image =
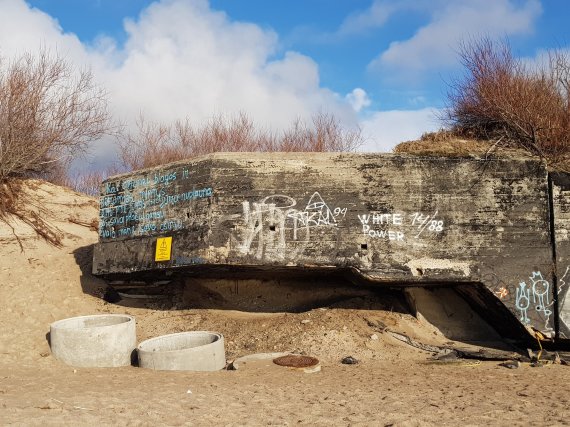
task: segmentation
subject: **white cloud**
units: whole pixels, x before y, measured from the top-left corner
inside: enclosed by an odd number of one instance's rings
[[[416,106],[417,107],[421,105],[425,105],[427,101],[427,100],[424,96],[420,95],[416,96],[415,96],[410,99],[409,102],[412,106]]]
[[[428,70],[451,66],[457,63],[457,47],[459,42],[467,38],[480,36],[499,37],[532,33],[534,22],[542,11],[540,0],[526,0],[522,3],[509,0],[458,0],[451,2],[435,2],[431,7],[431,21],[426,25],[420,28],[410,39],[392,42],[387,50],[383,52],[369,64],[369,69],[373,70],[398,69],[397,77],[415,77]]]
[[[145,10],[138,21],[127,21],[128,40],[122,53],[125,59],[117,69],[112,69],[106,81],[117,101],[119,111],[132,117],[141,108],[154,119],[168,120],[189,115],[194,121],[201,121],[217,113],[247,112],[257,121],[279,127],[287,125],[296,117],[306,118],[320,109],[329,109],[346,120],[356,120],[348,105],[339,101],[332,92],[320,87],[318,67],[310,58],[295,52],[287,52],[282,59],[272,60],[277,47],[277,34],[252,24],[231,21],[223,12],[212,11],[206,1],[189,2],[172,0],[154,4]]]
[[[346,98],[349,103],[356,112],[360,112],[362,109],[367,107],[371,105],[371,101],[366,92],[366,91],[361,88],[355,88],[353,91],[346,95],[345,99]]]
[[[363,134],[367,138],[366,143],[358,150],[364,152],[387,152],[392,150],[398,143],[410,140],[418,139],[423,133],[438,130],[441,126],[436,117],[439,110],[431,108],[416,110],[397,110],[378,112],[375,113],[361,123]]]
[[[570,46],[566,45],[550,49],[540,49],[536,51],[534,56],[521,57],[520,59],[522,64],[530,71],[548,70],[556,66],[557,59],[559,59],[563,62],[570,62]]]
[[[23,0],[0,0],[0,56],[8,58],[28,52],[39,50],[42,46],[58,52],[62,55],[76,59],[85,58],[85,50],[78,38],[74,34],[64,33],[57,21],[47,14],[35,8],[30,8]]]
[[[310,58],[294,51],[275,59],[279,37],[273,32],[250,23],[232,21],[225,13],[212,10],[207,0],[165,0],[153,3],[141,13],[138,19],[125,21],[127,37],[124,46],[120,47],[110,38],[100,37],[93,46],[86,46],[73,34],[64,33],[58,22],[48,15],[30,7],[22,0],[0,0],[0,55],[8,57],[27,51],[36,51],[42,46],[54,50],[79,66],[91,65],[97,80],[108,90],[111,110],[117,119],[132,124],[142,110],[148,120],[170,121],[188,116],[193,122],[201,122],[217,114],[234,114],[245,111],[259,126],[270,126],[277,129],[287,126],[297,118],[306,119],[321,110],[334,114],[347,125],[356,125],[358,118],[350,103],[341,96],[320,85],[318,65]],[[113,147],[108,142],[99,146],[96,154],[100,162],[113,156]]]
[[[363,33],[371,29],[378,28],[385,24],[393,13],[407,4],[410,1],[400,1],[398,4],[393,1],[379,0],[375,0],[368,9],[349,15],[342,23],[337,33],[339,36],[343,36]]]

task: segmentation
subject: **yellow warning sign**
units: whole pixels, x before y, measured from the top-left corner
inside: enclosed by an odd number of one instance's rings
[[[171,259],[171,255],[172,237],[157,238],[155,257],[155,261],[168,261]]]

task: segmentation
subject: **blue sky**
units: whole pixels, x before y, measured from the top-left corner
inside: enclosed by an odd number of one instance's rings
[[[298,117],[307,118],[319,111],[334,113],[348,126],[361,126],[367,138],[364,151],[388,151],[399,141],[417,137],[423,132],[440,127],[435,115],[445,106],[446,83],[461,72],[456,54],[459,41],[484,35],[494,38],[508,38],[516,55],[535,61],[548,48],[569,49],[567,26],[570,21],[570,1],[564,0],[240,0],[0,0],[0,55],[7,57],[46,46],[78,65],[91,67],[98,81],[109,90],[112,113],[124,123],[132,123],[141,111],[151,120],[169,121],[188,116],[198,123],[218,113],[231,114],[243,110],[264,126],[283,127]],[[103,159],[111,149],[108,143],[94,155]]]

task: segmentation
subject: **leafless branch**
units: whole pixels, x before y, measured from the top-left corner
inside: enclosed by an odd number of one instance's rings
[[[449,105],[445,119],[455,133],[483,139],[496,139],[515,147],[521,147],[547,160],[552,165],[561,164],[569,160],[570,148],[570,59],[566,53],[561,51],[550,51],[548,63],[531,68],[521,60],[514,57],[507,41],[497,42],[488,38],[484,38],[465,43],[460,47],[460,58],[465,70],[465,76],[451,85],[448,95]]]
[[[149,123],[141,116],[137,123],[137,132],[124,134],[119,143],[123,167],[130,171],[215,152],[254,152],[299,151],[303,152],[314,151],[352,151],[362,144],[363,139],[359,129],[345,129],[333,115],[319,114],[314,116],[311,125],[298,120],[294,121],[290,127],[279,134],[271,131],[257,128],[252,120],[243,113],[231,119],[221,116],[215,117],[202,126],[194,126],[188,119],[169,125],[157,123]]]

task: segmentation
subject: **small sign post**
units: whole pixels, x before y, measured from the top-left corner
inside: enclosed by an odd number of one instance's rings
[[[172,237],[163,237],[157,239],[155,255],[155,261],[168,261],[171,259],[171,255]]]

